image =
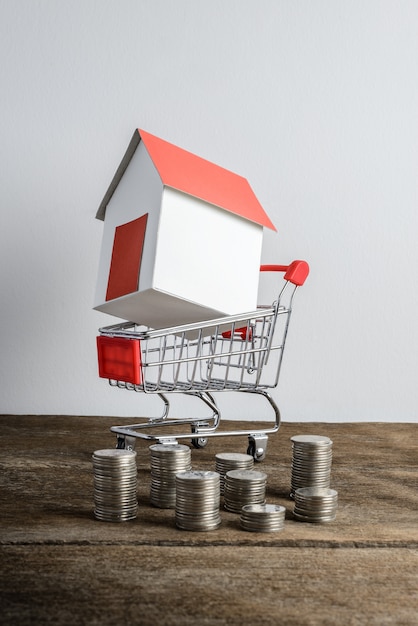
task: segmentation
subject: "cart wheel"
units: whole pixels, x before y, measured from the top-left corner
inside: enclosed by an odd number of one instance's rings
[[[129,451],[134,451],[136,439],[134,437],[127,435],[118,434],[117,437],[116,449],[128,450]]]
[[[248,446],[247,449],[247,454],[253,457],[255,457],[255,443],[254,441],[250,441]]]
[[[257,444],[255,440],[250,438],[247,450],[247,454],[253,457],[256,462],[260,462],[264,460],[266,455],[266,449],[259,445],[257,447]]]
[[[117,437],[116,449],[125,449],[125,437]]]
[[[201,437],[192,437],[191,442],[194,447],[198,449],[200,448],[204,448],[207,444],[208,443],[208,439],[209,438],[200,436]],[[199,430],[199,428],[206,427],[209,425],[205,422],[201,422],[203,423],[196,424],[192,424],[191,429],[192,433],[198,434]]]
[[[197,438],[192,438],[191,441],[193,446],[198,449],[206,447],[208,440],[207,438],[199,437]]]

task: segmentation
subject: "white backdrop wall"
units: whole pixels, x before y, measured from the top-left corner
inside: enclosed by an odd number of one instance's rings
[[[417,420],[418,216],[418,3],[414,0],[75,0],[0,0],[1,162],[1,242],[0,413],[133,416],[153,414],[153,398],[112,389],[97,375],[95,338],[98,327],[118,320],[92,310],[103,225],[94,215],[135,128],[140,127],[247,177],[262,205],[278,228],[278,234],[265,232],[262,262],[286,263],[298,257],[309,261],[312,272],[305,286],[298,292],[279,386],[274,395],[286,421],[413,421]],[[231,417],[246,416],[245,410],[230,402]],[[274,295],[269,287],[261,296],[268,303]]]

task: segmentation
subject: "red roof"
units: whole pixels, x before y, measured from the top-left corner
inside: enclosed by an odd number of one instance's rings
[[[142,140],[156,169],[160,175],[163,185],[176,189],[269,228],[276,229],[256,197],[251,187],[246,179],[219,166],[155,136],[139,128],[135,133],[130,145],[100,206],[97,217],[103,220],[107,205],[133,155],[138,144]]]

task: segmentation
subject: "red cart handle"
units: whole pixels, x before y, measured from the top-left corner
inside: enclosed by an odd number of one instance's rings
[[[297,286],[302,286],[304,283],[309,273],[309,266],[307,262],[302,260],[295,260],[287,266],[285,265],[260,265],[260,271],[262,272],[266,271],[285,272],[284,279],[292,283]]]

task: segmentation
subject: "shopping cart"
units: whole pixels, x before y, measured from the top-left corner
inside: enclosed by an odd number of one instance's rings
[[[309,265],[304,261],[297,260],[288,265],[261,265],[261,271],[284,272],[284,283],[275,302],[271,306],[259,305],[255,311],[189,324],[155,330],[128,321],[101,328],[97,340],[99,376],[109,380],[110,385],[121,389],[158,395],[164,404],[162,416],[141,418],[139,423],[110,427],[117,438],[117,447],[133,449],[138,438],[170,444],[181,439],[190,439],[193,446],[200,448],[205,446],[209,437],[239,435],[248,437],[248,452],[259,462],[265,458],[268,436],[280,428],[280,411],[268,391],[277,386],[294,297],[297,288],[303,284],[309,272]],[[219,392],[239,392],[263,397],[268,403],[270,417],[267,428],[229,431],[218,429],[222,415],[214,395]],[[167,394],[180,393],[200,399],[210,411],[210,417],[199,418],[195,416],[175,418],[169,415],[170,405]]]

